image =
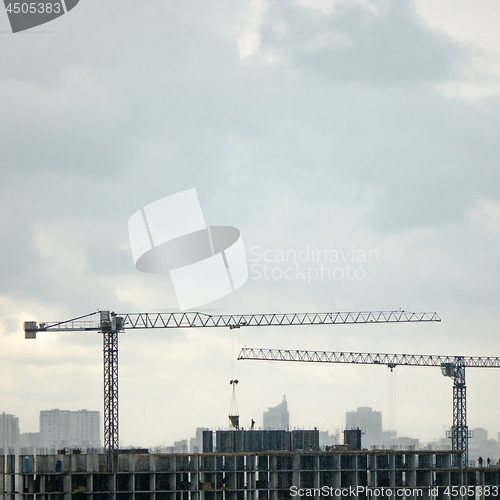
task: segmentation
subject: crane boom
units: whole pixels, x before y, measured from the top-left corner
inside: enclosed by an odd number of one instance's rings
[[[325,351],[291,350],[252,348],[242,348],[237,360],[291,361],[296,362],[323,363],[368,364],[386,365],[392,370],[397,366],[437,366],[441,367],[442,374],[453,379],[453,424],[449,436],[452,440],[452,449],[463,451],[463,465],[467,465],[468,459],[468,440],[470,436],[467,425],[465,368],[500,368],[500,357],[426,355],[402,354],[370,353],[353,353]]]
[[[273,313],[261,314],[221,315],[211,315],[199,312],[149,313],[133,313],[117,314],[117,318],[123,318],[120,330],[126,329],[219,327],[239,328],[243,326],[270,326],[313,325],[411,322],[441,321],[436,312],[417,313],[399,310],[401,311],[332,312],[320,313],[289,313],[277,314]],[[101,321],[77,321],[81,318],[99,314],[100,310],[85,316],[61,322],[49,322],[37,324],[33,322],[25,322],[25,331],[29,332],[46,331],[101,331]]]
[[[37,332],[100,331],[103,335],[104,399],[104,445],[108,452],[109,465],[113,471],[117,464],[114,452],[119,447],[118,434],[118,332],[128,329],[177,328],[227,327],[231,329],[249,326],[333,325],[338,324],[419,322],[441,321],[437,313],[416,313],[404,311],[384,311],[305,313],[222,315],[211,315],[199,312],[135,313],[118,314],[102,310],[65,321],[39,323],[28,321],[24,323],[25,339],[36,339]],[[93,316],[98,316],[94,319],[89,319]]]
[[[402,366],[441,366],[449,364],[459,364],[465,367],[500,368],[500,358],[496,357],[425,355],[401,354],[369,353],[355,353],[324,351],[291,350],[249,348],[242,348],[238,357],[239,360],[293,361],[359,364],[381,364],[389,367]]]

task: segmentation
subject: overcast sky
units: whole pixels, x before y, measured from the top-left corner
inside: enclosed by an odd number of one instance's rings
[[[383,426],[387,429],[395,412],[397,434],[427,441],[441,438],[452,423],[452,383],[435,368],[397,368],[392,375],[386,367],[235,362],[239,346],[399,353],[500,356],[498,332],[500,251],[500,98],[500,4],[494,0],[251,0],[181,1],[82,0],[71,12],[45,25],[13,35],[4,9],[0,9],[0,201],[1,205],[0,356],[0,411],[18,415],[22,432],[37,432],[40,409],[102,410],[102,339],[98,333],[45,333],[35,341],[24,340],[23,321],[61,321],[103,308],[122,312],[177,311],[178,305],[169,275],[142,274],[134,268],[126,224],[133,213],[153,201],[195,187],[208,224],[236,226],[241,232],[251,268],[249,280],[237,292],[199,309],[213,314],[234,313],[383,310],[437,311],[442,323],[271,328],[131,331],[120,336],[120,445],[163,446],[194,435],[196,427],[226,428],[231,395],[230,378],[239,378],[237,394],[242,424],[262,426],[262,412],[287,396],[292,426],[334,431],[345,425],[345,412],[367,405],[384,413]],[[496,440],[498,431],[500,369],[467,370],[469,428],[485,427]],[[346,272],[340,279],[280,278],[280,272],[297,262],[279,262],[279,252],[313,250],[371,255],[370,262],[327,262],[325,266]],[[266,251],[275,274],[265,280],[261,259]],[[353,280],[347,277],[346,265],[361,269]],[[319,270],[319,262],[298,263],[308,269]],[[396,385],[395,404],[388,400]]]

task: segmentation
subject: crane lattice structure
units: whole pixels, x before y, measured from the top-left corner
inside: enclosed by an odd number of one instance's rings
[[[298,362],[360,364],[370,364],[385,365],[392,370],[397,366],[427,366],[440,367],[443,375],[453,379],[453,424],[451,430],[446,435],[452,439],[452,450],[458,450],[463,452],[463,467],[468,465],[468,440],[470,436],[467,424],[465,368],[500,368],[500,357],[482,357],[427,355],[391,354],[371,353],[353,353],[320,351],[243,348],[238,356],[239,360],[291,361]],[[459,456],[454,456],[454,465],[459,466]]]
[[[104,397],[104,445],[110,456],[119,448],[118,429],[118,333],[128,329],[227,327],[231,329],[243,327],[264,326],[325,325],[371,323],[391,323],[441,321],[437,313],[416,313],[401,310],[397,311],[313,313],[220,315],[211,315],[199,312],[135,313],[118,314],[108,311],[98,311],[65,321],[38,323],[30,321],[24,323],[25,339],[35,339],[37,332],[57,332],[100,331],[103,335]]]

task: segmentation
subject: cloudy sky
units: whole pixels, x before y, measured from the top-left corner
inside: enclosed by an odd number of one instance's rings
[[[120,336],[120,445],[155,446],[194,436],[196,427],[227,427],[232,377],[240,379],[237,393],[242,425],[262,424],[262,412],[287,395],[292,426],[334,431],[345,425],[345,412],[365,405],[384,412],[384,428],[395,426],[399,435],[427,441],[441,438],[452,423],[452,381],[441,376],[439,368],[398,368],[391,374],[385,367],[235,362],[239,346],[343,351],[500,356],[498,333],[500,250],[500,144],[497,137],[500,126],[500,4],[493,0],[220,0],[149,0],[146,5],[128,0],[82,0],[68,15],[29,31],[12,35],[5,10],[0,10],[0,201],[1,205],[0,356],[0,410],[20,416],[21,432],[37,432],[39,411],[53,408],[102,410],[102,339],[98,333],[44,333],[35,341],[24,340],[23,321],[60,321],[104,308],[120,312],[179,311],[170,277],[137,272],[131,255],[127,225],[130,215],[155,200],[195,187],[208,224],[236,226],[242,233],[250,268],[249,280],[237,292],[200,308],[210,314],[237,313],[386,310],[437,311],[442,323],[271,328],[128,331]],[[485,427],[496,440],[498,431],[500,369],[467,370],[469,427]],[[372,259],[324,263],[337,277],[309,280],[300,274],[280,275],[286,268],[301,265],[314,275],[321,263],[312,262],[313,249],[340,255],[371,255]],[[309,262],[281,262],[279,254],[308,251]],[[271,260],[266,280],[262,260],[265,251]],[[359,272],[349,279],[347,266]]]

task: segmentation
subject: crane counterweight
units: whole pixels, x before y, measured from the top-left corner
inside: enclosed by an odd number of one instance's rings
[[[33,321],[24,322],[25,339],[36,339],[36,334],[39,330],[37,326],[37,323]]]

